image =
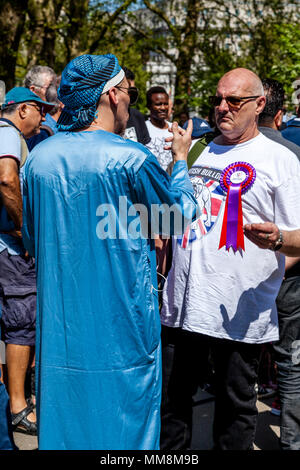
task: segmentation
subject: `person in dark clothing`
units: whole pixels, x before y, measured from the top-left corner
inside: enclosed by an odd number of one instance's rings
[[[140,111],[135,108],[129,107],[129,117],[126,128],[124,137],[131,140],[139,142],[145,145],[151,141],[150,136],[147,127],[145,123],[145,117]],[[135,86],[135,76],[133,72],[127,68],[123,67],[124,72],[128,82],[131,87]]]
[[[286,257],[285,266],[285,275],[276,301],[277,305],[279,324],[279,341],[273,345],[277,367],[277,379],[281,410],[280,445],[283,450],[300,450],[300,364],[295,360],[295,345],[299,344],[300,336],[300,258],[295,258]],[[282,122],[283,114],[284,90],[283,86],[280,82],[270,79],[266,79],[262,81],[264,87],[266,99],[266,105],[259,118],[259,129],[266,137],[279,143],[291,150],[300,159],[300,147],[294,143],[284,138],[279,130]]]
[[[284,113],[283,109],[284,97],[284,89],[281,83],[272,79],[266,79],[262,81],[265,90],[267,101],[264,111],[260,114],[259,121],[259,130],[267,137],[283,145],[296,154],[300,161],[300,146],[291,141],[284,138],[280,130]]]

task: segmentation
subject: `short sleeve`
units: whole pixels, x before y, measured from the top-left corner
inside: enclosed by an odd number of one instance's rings
[[[20,137],[17,130],[13,128],[9,127],[0,128],[0,158],[8,156],[15,158],[19,163],[21,160],[21,142]]]

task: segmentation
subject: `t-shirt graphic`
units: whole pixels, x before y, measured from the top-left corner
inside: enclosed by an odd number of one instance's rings
[[[190,179],[194,189],[194,195],[197,200],[201,215],[198,219],[188,226],[182,238],[177,238],[177,242],[184,248],[187,248],[190,244],[206,235],[213,227],[218,217],[219,213],[224,197],[224,193],[220,185],[220,178],[222,171],[214,168],[198,166],[193,166],[189,172]]]
[[[170,150],[165,150],[164,147],[166,145],[165,138],[154,137],[151,140],[147,145],[147,147],[156,157],[158,161],[162,168],[166,171],[169,165],[173,160],[172,154]],[[167,137],[171,134],[166,134]]]

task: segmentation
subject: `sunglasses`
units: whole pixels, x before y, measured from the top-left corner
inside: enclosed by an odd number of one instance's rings
[[[210,96],[209,99],[210,104],[214,106],[215,107],[220,105],[223,99],[224,99],[229,106],[233,108],[238,109],[240,108],[242,102],[245,102],[253,100],[257,98],[259,98],[260,94],[256,96],[239,97],[231,96],[222,97],[220,96]]]
[[[30,103],[26,103],[27,105],[35,107],[40,113],[41,115],[45,115],[46,114],[46,110],[45,106],[41,105],[38,105]]]
[[[137,101],[139,94],[139,92],[137,88],[135,87],[126,87],[118,86],[118,85],[114,87],[121,90],[121,91],[126,90],[127,90],[127,94],[129,95],[130,99],[130,105],[134,105]]]

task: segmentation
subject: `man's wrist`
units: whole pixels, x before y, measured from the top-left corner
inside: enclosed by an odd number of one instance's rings
[[[281,249],[283,245],[284,242],[283,235],[281,231],[279,231],[279,235],[276,241],[275,241],[272,249],[274,250],[272,251],[277,251]]]
[[[175,164],[178,161],[187,161],[187,155],[174,155],[173,153],[173,159]]]

